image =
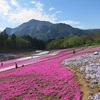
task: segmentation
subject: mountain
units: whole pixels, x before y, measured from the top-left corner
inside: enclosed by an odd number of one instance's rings
[[[60,23],[55,24],[45,21],[41,21],[32,19],[32,20],[29,21],[24,23],[19,26],[15,28],[6,28],[7,35],[8,34],[10,35],[15,34],[19,36],[28,35],[29,35],[33,37],[37,37],[35,38],[40,39],[46,41],[50,39],[52,39],[58,37],[62,37],[70,35],[81,35],[89,33],[97,32],[98,30],[100,33],[100,29],[96,30],[92,29],[94,30],[84,30],[76,28],[74,28],[71,26],[66,24]]]

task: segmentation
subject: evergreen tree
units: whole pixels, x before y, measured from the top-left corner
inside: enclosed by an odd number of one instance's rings
[[[16,47],[16,35],[14,34],[12,34],[11,39],[13,49],[17,48]]]

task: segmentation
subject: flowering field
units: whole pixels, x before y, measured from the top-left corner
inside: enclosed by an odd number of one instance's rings
[[[3,71],[10,69],[15,68],[15,61],[17,63],[18,67],[22,67],[24,65],[25,66],[30,64],[37,63],[43,61],[49,60],[55,58],[63,56],[67,54],[67,55],[72,53],[72,50],[56,50],[54,51],[49,51],[51,52],[47,51],[49,52],[45,51],[47,52],[44,51],[40,53],[36,54],[32,55],[34,54],[30,54],[30,56],[25,57],[27,56],[21,58],[10,60],[2,62],[3,63],[3,67],[0,63],[0,72]],[[76,49],[76,51],[82,50],[80,49]]]
[[[77,56],[64,60],[62,63],[71,69],[73,69],[75,73],[79,72],[85,81],[87,85],[89,94],[88,99],[89,100],[100,100],[100,50],[99,52],[100,48],[95,48],[97,49],[93,48],[98,51],[98,54],[96,55],[93,54],[93,52],[85,54],[83,53],[85,52],[89,52],[93,50],[84,50],[86,51],[82,52],[82,55],[77,54]],[[81,85],[83,85],[82,83]]]
[[[16,59],[4,61],[0,62],[3,64],[0,64],[0,72],[3,71],[10,69],[16,68],[15,67],[15,63],[17,63],[18,67],[23,67],[21,66],[25,65],[23,66],[35,63],[42,61],[45,55],[48,54],[49,51],[47,52],[44,51],[43,54],[38,53],[38,56],[37,54],[36,56],[37,53],[32,54],[34,53],[32,51],[30,55],[28,52],[27,56],[25,55],[24,55],[21,57]],[[16,55],[19,56],[19,55],[20,54]],[[45,54],[44,55],[44,53],[45,53]]]
[[[70,62],[71,59],[75,59],[73,57],[77,58],[80,55],[99,49],[100,51],[100,48],[95,48],[86,50],[82,50],[81,48],[77,49],[76,50],[76,54],[73,54],[71,49],[67,50],[55,51],[52,52],[53,54],[54,55],[50,54],[50,53],[45,56],[40,57],[38,62],[36,63],[33,62],[35,61],[31,59],[28,61],[32,63],[28,65],[27,66],[9,70],[8,71],[0,72],[0,100],[81,100],[82,97],[81,90],[79,83],[77,82],[77,78],[75,74],[65,67],[60,64],[62,60],[63,61],[64,60],[64,62],[63,64],[66,64],[70,66],[73,64]],[[69,59],[69,63],[65,63],[67,60],[64,59]],[[26,63],[27,61],[28,60],[23,60],[23,63]],[[5,64],[10,64],[11,60],[9,63],[9,61]],[[98,94],[94,94],[93,96],[97,95]],[[36,58],[35,60],[37,60]],[[76,56],[77,54],[77,57]]]
[[[3,72],[0,73],[0,100],[80,100],[81,96],[81,93],[80,88],[78,84],[75,80],[76,80],[76,76],[70,71],[64,67],[59,64],[59,62],[68,57],[70,56],[66,56],[58,57],[58,59],[56,54],[56,58],[54,58],[50,60],[48,60],[34,64],[33,64],[23,67],[16,69],[14,69]],[[66,54],[64,53],[69,54],[69,51],[66,50],[65,50],[60,53],[57,55],[61,55],[59,56]],[[70,51],[71,52],[72,52],[72,50]],[[47,57],[48,59],[48,56]]]

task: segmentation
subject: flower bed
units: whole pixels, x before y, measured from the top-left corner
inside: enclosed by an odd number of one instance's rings
[[[53,51],[50,53],[47,52],[48,54],[37,56],[30,56],[17,59],[12,60],[8,61],[10,60],[2,62],[3,63],[3,67],[1,63],[0,65],[0,71],[2,71],[10,69],[15,68],[15,61],[17,63],[18,67],[20,67],[24,65],[24,66],[27,65],[40,62],[43,61],[49,60],[52,59],[66,55],[71,54],[72,54],[72,50],[70,49],[67,50],[68,49],[63,50],[59,50]],[[76,51],[80,51],[82,49],[76,49]],[[52,53],[55,54],[57,55],[52,55]]]
[[[89,50],[85,50],[85,51],[78,54],[77,55],[77,56],[64,60],[62,63],[67,66],[71,69],[73,69],[75,71],[80,73],[85,81],[87,82],[87,87],[89,87],[89,91],[87,91],[91,94],[90,95],[88,99],[91,100],[100,100],[100,51],[99,53],[100,47],[96,48],[90,49]],[[98,55],[94,55],[93,51],[95,50],[98,50]],[[88,53],[91,52],[93,53]],[[83,54],[86,53],[88,54]],[[79,55],[80,54],[82,55]]]
[[[13,69],[5,72],[1,72],[0,75],[0,99],[3,100],[10,99],[15,100],[13,99],[21,100],[19,99],[28,100],[80,100],[81,96],[81,93],[80,88],[77,82],[75,81],[76,77],[73,73],[59,64],[59,62],[70,56],[64,56],[50,60],[46,60],[48,61],[41,62],[24,67],[16,69]],[[62,51],[60,55],[64,55],[65,53],[65,51],[63,54]],[[67,52],[66,50],[66,55],[69,51]],[[71,49],[70,53],[72,51]]]

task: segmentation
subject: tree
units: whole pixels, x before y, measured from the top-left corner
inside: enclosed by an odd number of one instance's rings
[[[57,38],[53,40],[49,43],[48,43],[46,48],[49,49],[58,49],[63,48],[62,42],[63,44],[63,39],[62,39],[58,37],[59,38]]]
[[[91,46],[93,44],[92,40],[88,39],[87,41],[86,39],[86,46]]]
[[[76,36],[71,36],[73,37],[69,38],[68,42],[70,46],[75,47],[73,46],[78,46],[82,44],[83,44],[83,42],[81,38],[82,37]]]
[[[29,49],[29,41],[28,41],[25,39],[21,37],[17,37],[16,40],[16,48],[19,49]]]
[[[64,38],[64,41],[62,45],[63,45],[63,48],[67,48],[71,47],[69,44],[69,39],[73,36],[68,36]]]
[[[27,40],[27,42],[28,40],[30,44],[30,48],[35,49],[45,49],[45,43],[43,41],[36,38],[32,38],[31,36],[27,35],[22,37]]]
[[[8,33],[7,35],[6,31],[5,29],[2,33],[1,31],[0,38],[1,42],[0,40],[1,44],[1,48],[3,49],[3,47],[6,51],[7,49],[7,45]]]
[[[12,34],[11,39],[13,49],[17,48],[16,47],[16,35],[14,34]]]

